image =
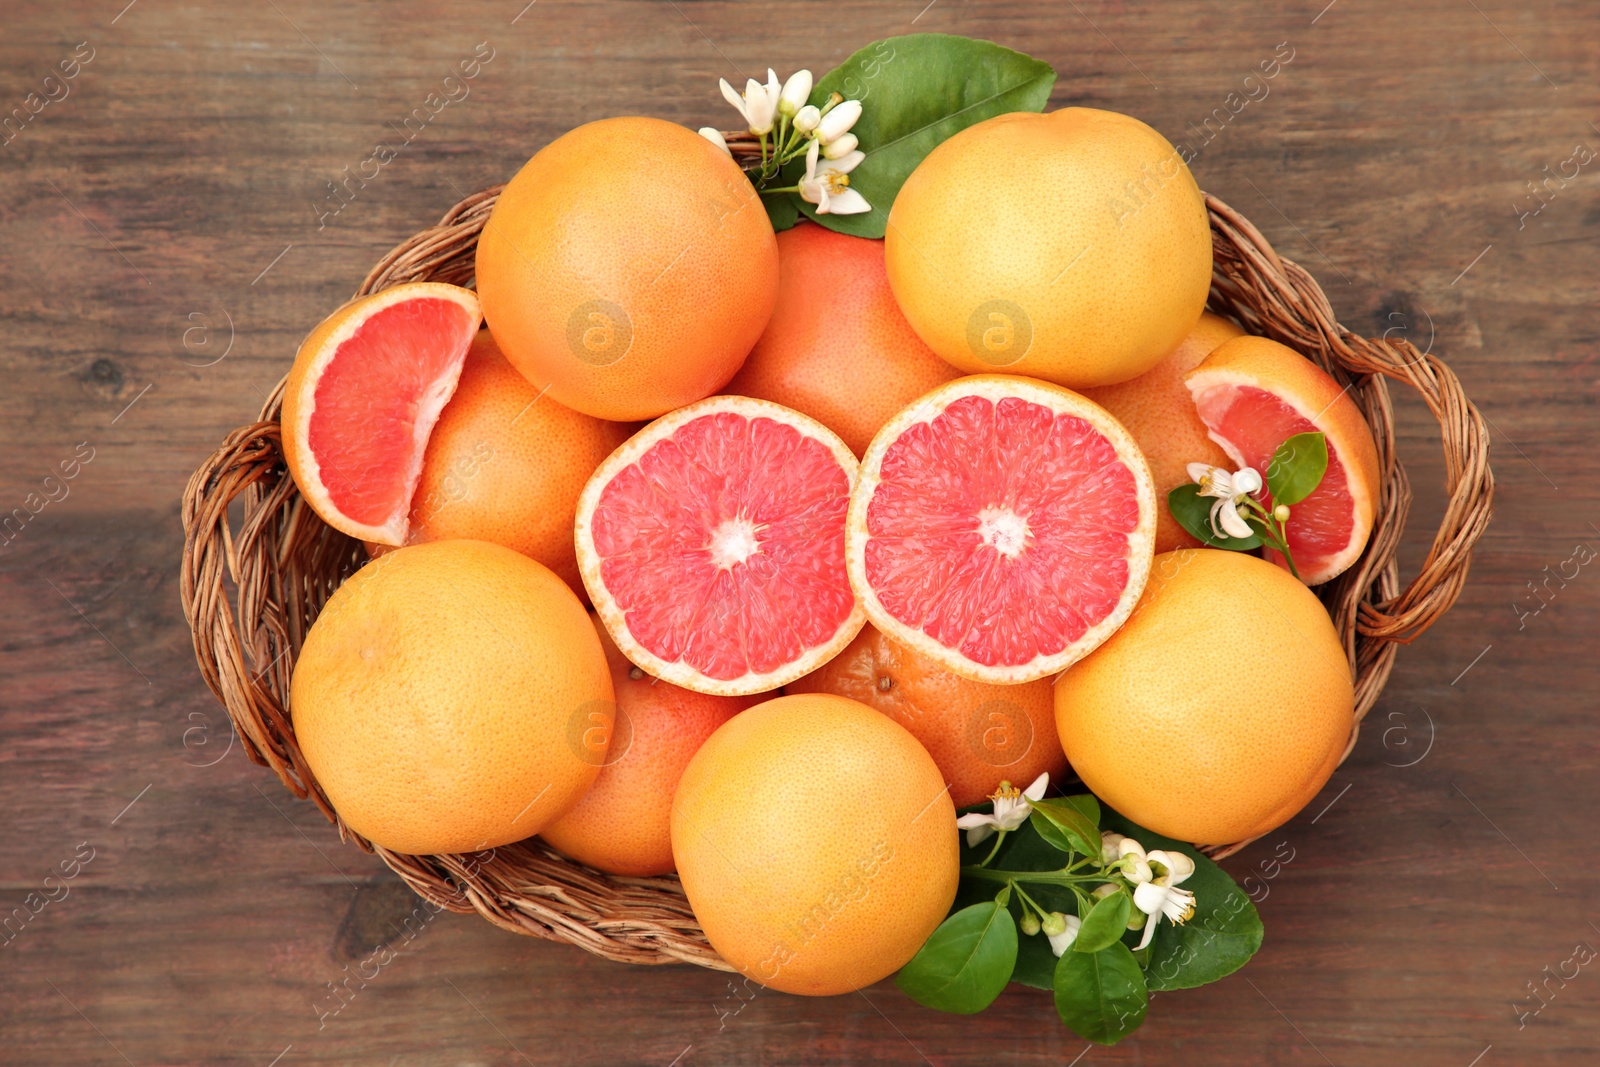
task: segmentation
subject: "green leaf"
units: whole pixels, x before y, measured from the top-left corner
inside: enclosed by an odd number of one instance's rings
[[[1199,496],[1199,486],[1193,482],[1175,487],[1168,495],[1169,510],[1178,523],[1193,536],[1208,546],[1232,550],[1249,550],[1259,547],[1263,542],[1257,533],[1247,538],[1219,537],[1212,532],[1209,515],[1215,499]]]
[[[763,195],[761,198],[769,216],[770,221],[775,232],[781,232],[790,228],[797,224],[799,216],[794,193]]]
[[[1328,451],[1325,435],[1320,432],[1308,432],[1291,436],[1276,449],[1266,472],[1266,483],[1274,504],[1290,506],[1300,503],[1316,489],[1324,477],[1328,461]]]
[[[1150,990],[1169,990],[1191,988],[1218,980],[1243,966],[1260,947],[1264,931],[1258,914],[1248,895],[1213,861],[1186,844],[1153,833],[1135,825],[1115,813],[1107,813],[1108,827],[1138,840],[1145,848],[1184,852],[1194,861],[1197,870],[1181,885],[1196,895],[1196,911],[1189,921],[1181,926],[1162,920],[1154,936],[1145,970]]]
[[[1063,804],[1074,808],[1082,814],[1095,826],[1097,835],[1101,816],[1101,811],[1098,799],[1091,794],[1080,794],[1051,800],[1056,804]]]
[[[1059,1014],[1068,1027],[1085,1039],[1102,1044],[1114,1044],[1142,1025],[1148,1005],[1148,993],[1144,975],[1127,946],[1116,941],[1097,953],[1065,952],[1057,963],[1054,975],[1055,1003]]]
[[[1055,800],[1042,800],[1034,803],[1030,821],[1035,821],[1035,828],[1045,840],[1058,848],[1063,848],[1087,857],[1100,855],[1102,843],[1096,823],[1087,818],[1076,806]]]
[[[1018,952],[1018,932],[1010,911],[995,901],[965,907],[945,920],[906,966],[896,975],[896,984],[914,1000],[927,1007],[951,1013],[970,1014],[983,1010],[999,995],[1011,977]]]
[[[1036,809],[1030,814],[1029,823],[1042,839],[1055,848],[1064,853],[1079,851],[1063,830],[1058,827],[1045,816],[1043,812]]]
[[[996,869],[1045,871],[1058,870],[1067,864],[1070,856],[1043,840],[1030,821],[1008,834],[990,866]],[[1016,965],[1011,980],[1040,989],[1052,989],[1056,960],[1044,935],[1020,936]],[[1022,887],[1045,911],[1060,911],[1065,914],[1078,914],[1078,904],[1070,888],[1028,883]],[[993,881],[963,878],[954,904],[957,909],[993,899],[996,885]],[[960,856],[963,865],[976,864],[983,860],[994,843],[992,838],[969,850],[962,839]],[[1020,915],[1023,904],[1014,897],[1011,906],[1015,915]]]
[[[1082,953],[1095,953],[1120,940],[1126,930],[1132,907],[1131,897],[1125,892],[1117,892],[1098,901],[1083,920],[1078,935],[1071,946],[1073,950]]]
[[[862,101],[864,111],[852,129],[866,158],[848,177],[851,185],[872,205],[872,211],[855,215],[816,215],[813,204],[800,203],[804,214],[832,230],[869,238],[883,238],[890,209],[903,182],[932,149],[964,128],[1005,112],[1043,110],[1057,75],[1048,64],[988,41],[938,34],[915,34],[890,38],[867,45],[816,82],[810,102],[821,108],[833,92]],[[791,184],[805,171],[802,158],[785,167],[783,184]]]

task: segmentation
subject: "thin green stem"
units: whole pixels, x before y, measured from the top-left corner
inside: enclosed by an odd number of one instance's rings
[[[968,865],[961,868],[962,874],[985,880],[1002,882],[1013,881],[1024,881],[1032,883],[1065,886],[1070,886],[1078,883],[1101,882],[1108,880],[1103,874],[1075,875],[1068,873],[1068,869],[1053,871],[1008,871],[992,870],[983,866]]]
[[[1021,900],[1032,907],[1039,916],[1042,921],[1047,915],[1044,909],[1025,892],[1017,882],[1013,881],[1009,883],[1016,892]]]
[[[799,184],[791,186],[762,188],[758,190],[761,194],[766,195],[784,193],[799,193]]]
[[[1263,541],[1271,548],[1283,556],[1293,576],[1298,580],[1300,576],[1287,542],[1286,523],[1277,521],[1275,516],[1253,497],[1245,497],[1245,508],[1262,528]]]
[[[985,867],[993,860],[1005,838],[1007,833],[1005,830],[1000,830],[996,835],[996,840],[994,845],[989,853],[979,865],[981,867]]]

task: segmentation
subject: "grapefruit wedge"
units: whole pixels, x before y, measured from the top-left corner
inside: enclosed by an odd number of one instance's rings
[[[910,404],[879,431],[866,453],[850,509],[846,549],[851,582],[871,622],[888,636],[966,677],[990,683],[1021,683],[1057,674],[1098,646],[1128,618],[1145,584],[1152,561],[1156,506],[1150,469],[1130,433],[1104,409],[1070,390],[1020,376],[986,375],[956,379]]]
[[[846,515],[858,468],[854,455],[836,434],[805,415],[769,401],[721,395],[688,405],[651,423],[614,452],[594,473],[580,497],[575,527],[576,548],[582,576],[598,615],[623,654],[649,674],[696,692],[737,696],[770,691],[819,667],[852,640],[865,622],[852,591],[844,563]]]
[[[283,452],[292,477],[312,509],[332,527],[365,541],[392,546],[405,542],[411,500],[421,474],[426,445],[442,409],[454,392],[465,357],[482,321],[477,296],[469,290],[444,283],[408,283],[346,303],[314,329],[301,346],[286,383],[281,418]]]
[[[1371,532],[1377,508],[1380,473],[1376,448],[1369,427],[1355,403],[1330,375],[1290,348],[1268,338],[1244,336],[1223,343],[1184,378],[1210,436],[1238,467],[1250,466],[1266,477],[1276,447],[1295,434],[1317,431],[1325,433],[1329,461],[1322,481],[1310,495],[1292,507],[1285,535],[1301,579],[1314,587],[1349,569],[1363,551]],[[1286,567],[1280,554],[1267,550],[1268,557]],[[1270,493],[1262,492],[1270,511]]]

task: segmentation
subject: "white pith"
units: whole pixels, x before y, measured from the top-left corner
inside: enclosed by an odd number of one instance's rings
[[[1353,468],[1336,446],[1334,438],[1321,418],[1332,404],[1317,412],[1309,411],[1293,397],[1268,388],[1258,380],[1248,375],[1224,368],[1216,368],[1192,372],[1185,380],[1198,409],[1201,397],[1219,388],[1254,388],[1270,394],[1325,434],[1330,456],[1338,456],[1348,479]],[[1320,585],[1348,569],[1360,556],[1374,523],[1373,509],[1366,495],[1352,492],[1352,521],[1351,536],[1344,546],[1325,567],[1318,570],[1314,582],[1308,580],[1308,584]],[[1230,441],[1220,435],[1207,423],[1207,436],[1222,449],[1237,469],[1244,467],[1247,461],[1238,448]]]
[[[431,282],[402,284],[361,300],[358,314],[349,314],[322,343],[302,380],[295,424],[282,428],[300,444],[302,494],[308,498],[318,515],[341,532],[360,539],[394,547],[403,543],[408,532],[410,499],[420,479],[426,444],[444,406],[453,394],[459,378],[432,383],[419,402],[417,417],[413,424],[414,446],[406,474],[404,504],[382,526],[356,522],[338,510],[323,478],[321,465],[309,442],[309,427],[320,382],[335,354],[373,315],[394,305],[417,299],[444,299],[457,304],[469,312],[474,325],[467,335],[469,344],[483,321],[476,294],[452,285]]]
[[[719,568],[728,569],[744,563],[751,556],[759,551],[760,545],[756,524],[743,517],[722,522],[713,532],[707,548],[714,564]]]
[[[993,547],[1000,554],[1008,558],[1014,558],[1021,553],[1028,543],[1030,532],[1026,518],[1008,508],[998,507],[987,507],[980,510],[976,517],[979,521],[978,533],[984,544]]]
[[[594,544],[591,516],[606,485],[663,439],[670,438],[682,425],[708,414],[727,411],[747,418],[764,417],[787,425],[825,445],[843,469],[852,495],[857,482],[859,465],[853,453],[836,434],[811,418],[777,403],[748,397],[714,396],[661,416],[625,442],[596,469],[579,498],[575,528],[575,544],[582,578],[598,616],[622,653],[645,672],[663,680],[697,692],[735,696],[767,692],[807,674],[832,658],[859,633],[867,618],[858,594],[850,614],[827,641],[813,647],[796,659],[770,672],[749,672],[735,679],[712,679],[682,660],[668,661],[646,649],[629,631],[626,618],[603,583],[600,555]],[[730,558],[746,547],[748,537],[757,542],[752,549],[759,550],[759,531],[751,523],[732,520],[713,532],[713,552],[724,535],[723,549]]]
[[[876,434],[862,461],[860,480],[852,495],[846,531],[846,560],[852,587],[872,624],[898,642],[967,678],[997,684],[1016,684],[1056,675],[1103,643],[1130,616],[1148,579],[1153,555],[1156,503],[1153,481],[1143,454],[1130,434],[1107,410],[1075,392],[1037,380],[1014,375],[980,375],[957,379],[935,389],[900,412]],[[1057,654],[1036,656],[1026,664],[995,666],[979,664],[890,615],[866,579],[867,508],[880,483],[882,461],[888,449],[913,424],[932,421],[951,404],[970,395],[996,402],[1009,396],[1042,405],[1055,413],[1081,417],[1107,438],[1133,474],[1140,515],[1138,526],[1129,536],[1128,582],[1114,611]],[[995,533],[1002,533],[997,514],[990,517]],[[1007,519],[1005,525],[1014,531],[1016,526]]]

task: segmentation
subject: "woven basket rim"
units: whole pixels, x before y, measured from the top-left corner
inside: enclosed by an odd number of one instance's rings
[[[536,838],[483,853],[413,857],[374,846],[344,825],[312,775],[294,739],[286,701],[294,658],[316,613],[336,586],[366,560],[362,545],[325,525],[302,500],[283,463],[278,422],[285,381],[280,381],[255,422],[235,430],[190,478],[183,500],[182,600],[202,675],[228,713],[251,760],[269,767],[295,796],[312,799],[346,839],[378,855],[419,894],[437,907],[477,914],[509,931],[570,943],[610,959],[636,963],[688,962],[725,971],[731,969],[708,944],[675,876],[635,878],[603,874],[569,860]],[[1277,252],[1245,218],[1208,193],[1215,265],[1208,308],[1236,320],[1247,332],[1280,340],[1335,376],[1355,401],[1375,434],[1382,478],[1374,532],[1356,565],[1315,591],[1330,611],[1356,679],[1357,712],[1345,759],[1393,667],[1397,646],[1415,639],[1453,605],[1465,581],[1472,551],[1490,519],[1493,490],[1487,426],[1444,361],[1401,340],[1364,338],[1340,326],[1325,295],[1309,273]],[[1417,575],[1402,587],[1396,556],[1411,500],[1409,483],[1396,451],[1389,380],[1414,389],[1439,422],[1449,497],[1439,529]],[[398,244],[367,274],[356,297],[404,282],[430,280],[470,285],[476,240],[502,188],[500,184],[465,197],[431,227]],[[1249,842],[1204,847],[1219,859]],[[242,520],[230,526],[230,505],[242,506]]]

